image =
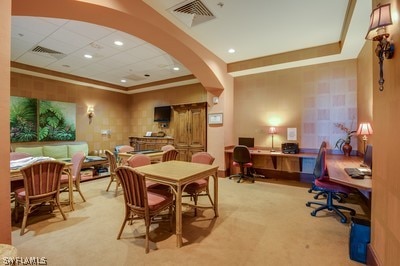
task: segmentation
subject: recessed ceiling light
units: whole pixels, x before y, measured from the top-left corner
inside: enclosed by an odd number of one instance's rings
[[[118,46],[122,46],[123,44],[123,42],[121,41],[116,40],[118,41],[114,41],[114,44]]]
[[[89,54],[85,54],[84,57],[89,59],[93,58],[93,56]]]
[[[119,80],[123,83],[124,83],[128,82],[124,79]]]
[[[175,71],[179,71],[181,69],[178,67],[173,67],[174,72]]]
[[[235,49],[232,48],[228,50],[228,53],[232,53],[231,54],[236,52]]]

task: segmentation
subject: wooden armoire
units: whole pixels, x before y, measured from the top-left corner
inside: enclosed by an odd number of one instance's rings
[[[174,146],[179,152],[178,156],[178,160],[185,161],[190,161],[192,154],[197,152],[206,150],[206,122],[207,102],[203,103],[199,103],[176,105],[173,106],[174,134]]]

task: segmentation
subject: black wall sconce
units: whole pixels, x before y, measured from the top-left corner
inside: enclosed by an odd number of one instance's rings
[[[390,34],[386,32],[386,26],[394,24],[392,23],[390,3],[389,4],[379,5],[372,12],[370,16],[370,24],[368,32],[365,38],[368,40],[378,41],[377,48],[376,46],[375,52],[379,59],[380,73],[379,86],[379,90],[382,91],[384,90],[383,83],[384,85],[383,70],[383,64],[384,58],[389,59],[393,57],[395,48],[393,42],[392,44],[388,38]]]

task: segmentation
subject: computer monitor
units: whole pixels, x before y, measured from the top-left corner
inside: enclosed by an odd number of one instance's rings
[[[238,139],[238,144],[240,145],[244,145],[248,147],[249,148],[253,148],[254,146],[254,138],[240,137]]]
[[[372,169],[372,144],[368,144],[367,146],[366,144],[366,148],[363,161],[364,164],[371,169]]]

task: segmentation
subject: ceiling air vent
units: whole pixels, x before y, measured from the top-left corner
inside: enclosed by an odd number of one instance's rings
[[[208,9],[202,1],[198,0],[187,0],[179,4],[172,7],[168,10],[176,17],[189,27],[192,27],[204,22],[214,19],[215,17],[212,12]]]
[[[40,46],[36,46],[30,50],[32,51],[32,52],[40,54],[49,55],[57,59],[61,59],[65,57],[67,55],[61,52],[57,51],[47,48]]]

